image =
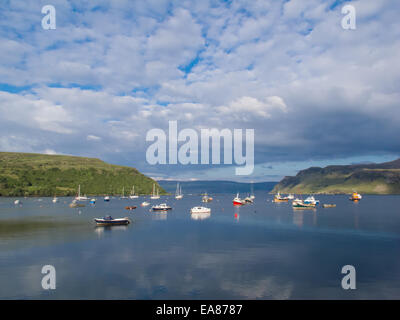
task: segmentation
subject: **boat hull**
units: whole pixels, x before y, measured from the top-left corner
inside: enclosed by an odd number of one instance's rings
[[[130,220],[128,219],[118,219],[110,220],[98,219],[94,219],[97,225],[100,226],[109,226],[122,225],[126,225],[130,224]]]

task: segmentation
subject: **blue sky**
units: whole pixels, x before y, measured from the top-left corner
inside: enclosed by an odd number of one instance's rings
[[[1,1],[0,9],[0,150],[88,156],[100,158],[108,162],[133,166],[153,177],[169,179],[207,179],[273,181],[307,167],[375,161],[390,161],[400,156],[399,128],[400,66],[397,59],[400,48],[400,3],[386,0],[338,1],[309,0],[271,1],[173,1],[161,0],[139,1],[77,1],[56,0],[31,2]],[[153,128],[168,129],[168,120],[178,120],[178,128],[255,129],[255,170],[251,176],[239,177],[234,175],[234,166],[170,165],[150,166],[146,160],[146,133]],[[357,30],[344,30],[341,26],[341,7],[350,3],[356,8]],[[41,8],[48,3],[56,8],[57,30],[43,30]]]

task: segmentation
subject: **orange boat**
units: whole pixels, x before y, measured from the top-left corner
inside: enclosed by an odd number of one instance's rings
[[[354,201],[358,201],[362,199],[362,197],[359,193],[355,192],[353,192],[350,198],[349,199],[349,200]]]
[[[287,202],[290,200],[288,199],[290,198],[281,196],[279,192],[277,192],[279,193],[275,195],[273,201],[274,202]]]
[[[136,206],[126,206],[125,209],[128,210],[133,210],[137,208]]]

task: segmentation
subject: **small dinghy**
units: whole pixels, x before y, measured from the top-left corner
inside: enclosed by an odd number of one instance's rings
[[[137,208],[136,206],[126,206],[125,209],[128,210],[133,210]]]
[[[336,207],[336,204],[323,204],[323,208],[331,208]]]
[[[126,217],[124,218],[120,218],[114,219],[110,216],[107,216],[103,218],[95,218],[94,220],[98,226],[105,226],[122,225],[126,225],[130,224],[130,220]]]

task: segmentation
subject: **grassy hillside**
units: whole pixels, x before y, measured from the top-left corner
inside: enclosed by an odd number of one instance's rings
[[[129,193],[133,185],[135,185],[135,193],[148,194],[152,191],[153,183],[157,183],[133,168],[108,164],[98,159],[81,157],[57,155],[49,155],[21,153],[0,152],[0,196],[52,196],[55,194],[58,196],[66,196],[75,195],[79,184],[81,185],[81,194],[92,195],[118,195],[122,193],[122,188],[125,187],[125,194]],[[164,194],[164,190],[160,188],[160,194]]]
[[[370,164],[339,166],[328,166],[324,168],[314,167],[300,171],[295,177],[286,177],[276,185],[272,192],[291,193],[328,193],[332,194],[339,193],[350,193],[355,190],[361,193],[378,194],[400,194],[400,159],[395,161],[378,164]]]

